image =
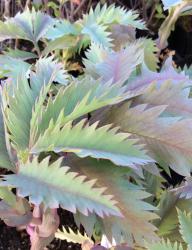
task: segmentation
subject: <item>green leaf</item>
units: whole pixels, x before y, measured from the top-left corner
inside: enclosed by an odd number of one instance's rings
[[[192,250],[192,218],[190,213],[187,214],[185,211],[183,213],[182,211],[178,209],[178,217],[180,225],[180,232],[182,236],[182,237],[184,240],[188,245],[188,249],[191,250]]]
[[[43,51],[42,54],[45,56],[49,54],[51,52],[58,49],[67,49],[71,47],[73,47],[78,44],[77,43],[79,39],[79,38],[75,36],[69,35],[68,36],[64,35],[64,36],[57,38],[54,40],[47,43],[47,45]]]
[[[94,80],[88,77],[81,80],[74,80],[71,84],[66,87],[61,87],[55,97],[49,97],[46,108],[41,107],[43,113],[38,117],[38,121],[35,121],[31,126],[31,137],[32,141],[35,141],[37,136],[45,132],[48,127],[51,120],[56,123],[60,113],[64,113],[59,122],[61,126],[82,116],[100,108],[110,105],[118,103],[128,98],[133,97],[134,93],[124,92],[125,88],[118,84],[111,84],[111,82],[103,83],[99,80]],[[33,116],[36,116],[37,111],[34,108]]]
[[[49,127],[44,134],[40,136],[35,144],[30,151],[33,153],[39,153],[45,151],[50,151],[59,152],[63,151],[68,152],[72,152],[76,154],[80,157],[85,157],[90,156],[96,158],[108,159],[118,165],[126,166],[136,168],[135,164],[145,165],[146,164],[154,161],[149,157],[147,156],[145,151],[142,146],[135,145],[137,141],[128,138],[130,134],[122,133],[117,133],[118,128],[111,129],[111,125],[106,125],[106,126],[97,128],[98,122],[91,125],[86,125],[84,119],[80,122],[73,126],[71,122],[67,123],[61,129],[61,126],[58,119],[57,123],[55,124],[51,120]]]
[[[81,159],[76,157],[72,157],[66,160],[68,165],[72,167],[77,171],[91,179],[95,178],[98,180],[96,185],[101,186],[106,186],[113,193],[115,198],[119,203],[122,210],[123,218],[111,217],[107,218],[103,221],[95,219],[100,226],[101,234],[105,234],[110,242],[113,237],[117,244],[124,243],[122,242],[129,243],[129,246],[132,246],[133,241],[141,245],[143,244],[143,237],[147,240],[156,240],[157,238],[155,232],[156,228],[149,222],[157,217],[153,211],[157,209],[144,200],[150,196],[142,187],[130,182],[131,171],[127,168],[120,168],[114,165],[110,161],[102,160],[97,160],[89,158]],[[85,228],[86,232],[90,232],[91,225],[89,219],[94,219],[92,215],[88,220],[85,216],[79,216],[79,221]]]
[[[112,196],[103,194],[106,188],[94,188],[95,180],[85,181],[86,177],[84,176],[79,176],[77,173],[69,172],[69,167],[61,167],[62,158],[49,165],[49,156],[39,163],[37,158],[34,158],[32,162],[28,161],[25,165],[21,165],[17,174],[4,176],[5,181],[0,183],[0,186],[12,186],[18,188],[18,196],[24,197],[29,196],[29,201],[38,206],[42,203],[44,203],[46,207],[53,208],[58,208],[59,205],[64,208],[74,213],[78,210],[87,216],[89,212],[96,212],[99,216],[110,215],[121,216],[119,209],[115,206],[116,202],[112,200]]]
[[[50,84],[55,80],[60,81],[58,82],[66,83],[66,76],[63,70],[61,65],[52,60],[54,58],[50,57],[51,58],[43,58],[38,61],[35,66],[36,72],[30,72],[30,86],[28,80],[23,71],[18,79],[12,79],[12,84],[6,84],[3,89],[3,110],[5,114],[5,121],[10,133],[10,137],[16,149],[24,151],[28,148],[29,144],[30,126],[30,121],[32,117],[32,111],[38,98],[39,98],[41,93],[40,90],[46,86],[50,87]]]
[[[177,208],[182,211],[190,212],[192,208],[192,201],[190,200],[180,199],[179,196],[168,190],[163,193],[159,204],[158,207],[158,214],[160,217],[160,219],[156,221],[155,225],[157,226],[159,230],[158,233],[160,236],[165,237],[171,238],[171,236],[174,231],[179,229],[179,223],[177,213]]]
[[[0,73],[1,77],[8,77],[16,79],[22,74],[24,73],[26,77],[28,77],[30,70],[31,65],[25,62],[20,59],[14,58],[10,56],[4,55],[0,55]]]
[[[93,42],[104,47],[106,47],[108,48],[112,46],[112,42],[111,44],[112,39],[108,36],[111,34],[107,31],[106,32],[107,27],[102,25],[99,25],[95,23],[89,23],[85,25],[82,30],[82,34],[88,35],[91,41],[92,42]]]
[[[146,244],[147,249],[150,250],[183,250],[183,249],[182,245],[176,242],[175,243],[171,243],[168,239],[167,241],[163,240],[160,242],[154,243],[148,244],[150,243]]]
[[[156,71],[158,69],[158,65],[159,61],[157,53],[159,51],[157,47],[155,42],[151,39],[146,39],[142,40],[144,41],[144,59],[145,63],[151,71]]]
[[[83,234],[85,235],[81,234],[78,230],[76,234],[71,228],[68,228],[68,230],[65,229],[65,227],[62,227],[62,231],[60,230],[59,230],[55,233],[55,237],[62,240],[66,240],[67,242],[71,242],[75,243],[82,244],[86,241],[91,243],[92,245],[94,244],[92,240],[85,234]]]
[[[38,40],[42,38],[48,29],[50,25],[53,25],[53,20],[49,15],[42,13],[39,11],[36,12],[34,8],[33,8],[31,12],[28,8],[22,13],[18,13],[14,18],[10,18],[5,22],[0,22],[0,40],[2,41],[6,39],[12,39],[12,38],[16,39],[18,38],[32,41],[35,44],[37,44]]]
[[[4,55],[17,59],[25,60],[32,59],[33,59],[37,58],[37,55],[33,53],[30,52],[17,49],[13,49],[9,48],[8,51],[4,52]]]
[[[116,52],[104,50],[106,51],[104,51],[102,47],[96,47],[95,45],[91,46],[90,50],[86,53],[87,59],[83,60],[86,67],[87,73],[89,73],[93,76],[102,77],[103,81],[108,81],[112,79],[113,83],[119,82],[124,83],[135,69],[137,65],[141,64],[143,57],[142,43],[139,41],[133,43],[128,46],[120,51]]]
[[[132,134],[133,138],[139,139],[140,143],[144,143],[145,144],[150,156],[158,162],[163,166],[170,166],[173,170],[182,175],[186,176],[190,176],[191,169],[192,163],[192,147],[191,143],[192,139],[192,132],[191,128],[192,120],[190,119],[184,119],[176,117],[160,117],[166,109],[166,106],[156,106],[149,109],[146,104],[134,106],[135,107],[130,108],[130,104],[125,103],[117,109],[113,108],[105,115],[104,120],[104,124],[113,123],[115,126],[120,125],[123,131]]]

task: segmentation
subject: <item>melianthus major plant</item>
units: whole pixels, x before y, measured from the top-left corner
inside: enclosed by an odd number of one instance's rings
[[[138,19],[138,13],[113,6],[98,6],[73,24],[66,20],[59,20],[35,10],[28,10],[0,23],[0,41],[8,39],[22,39],[30,41],[35,50],[29,52],[16,49],[10,49],[0,56],[0,75],[6,79],[1,83],[0,166],[8,170],[1,178],[0,186],[0,217],[9,226],[26,228],[30,236],[32,250],[41,250],[51,242],[55,236],[82,244],[82,248],[97,249],[99,244],[117,249],[141,249],[145,247],[150,250],[173,249],[192,248],[190,233],[192,229],[190,215],[192,204],[191,172],[192,168],[192,102],[189,97],[191,84],[190,71],[185,66],[186,72],[176,69],[172,65],[172,57],[168,58],[159,70],[158,65],[158,48],[155,41],[148,38],[136,39],[135,29],[145,29],[144,23]],[[57,212],[58,206],[72,212],[78,227],[83,224],[86,235],[76,234],[70,230],[58,231],[60,220]],[[66,71],[62,62],[82,49],[86,49],[82,74],[75,78]],[[186,178],[186,183],[166,191],[161,171],[169,173],[170,168]],[[60,55],[61,49],[65,55],[64,59]],[[93,235],[95,243],[90,239]],[[172,241],[178,241],[172,246]]]

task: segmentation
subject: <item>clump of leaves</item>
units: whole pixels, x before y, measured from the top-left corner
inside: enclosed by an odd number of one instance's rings
[[[138,13],[113,6],[98,6],[75,23],[64,20],[55,19],[38,11],[28,10],[0,23],[0,37],[2,41],[6,39],[27,39],[34,48],[33,52],[8,49],[0,58],[1,74],[6,79],[1,83],[0,144],[0,166],[10,171],[0,177],[0,217],[7,225],[15,227],[25,227],[30,236],[32,250],[41,250],[51,242],[55,236],[69,241],[81,243],[83,249],[94,249],[115,247],[115,249],[140,249],[146,247],[150,249],[163,249],[162,245],[172,250],[170,241],[178,240],[174,249],[184,243],[179,233],[181,231],[185,242],[190,245],[184,222],[191,224],[187,214],[183,214],[184,209],[188,214],[192,207],[191,200],[182,198],[189,195],[191,190],[182,185],[176,189],[166,192],[161,171],[169,173],[171,169],[183,176],[190,178],[192,167],[192,102],[189,97],[191,81],[183,71],[179,73],[172,65],[172,57],[168,59],[159,70],[158,65],[158,49],[155,42],[149,38],[136,39],[135,30],[145,28],[144,22],[138,20]],[[87,49],[83,60],[83,73],[75,78],[68,73],[58,51],[78,53],[83,48]],[[60,207],[72,212],[78,227],[83,226],[85,234],[58,230],[60,219],[56,210]],[[164,237],[170,240],[161,242],[159,237]],[[179,209],[180,230],[176,207]],[[65,63],[69,55],[63,59]]]

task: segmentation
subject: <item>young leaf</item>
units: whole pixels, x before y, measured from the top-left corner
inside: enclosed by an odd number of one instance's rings
[[[81,234],[78,230],[76,234],[71,228],[67,228],[69,229],[67,231],[64,226],[63,228],[62,226],[62,230],[63,231],[59,230],[55,233],[55,237],[62,240],[66,240],[67,242],[71,242],[75,243],[82,244],[86,241],[90,242],[93,245],[94,244],[92,240],[85,234],[83,234],[85,235]]]
[[[86,125],[84,119],[80,122],[73,126],[71,122],[68,123],[61,128],[60,123],[59,125],[59,118],[55,125],[51,120],[49,127],[44,134],[40,136],[35,144],[30,151],[33,153],[39,153],[45,151],[50,151],[59,152],[63,151],[68,152],[73,152],[80,157],[85,157],[90,156],[96,158],[108,159],[118,165],[131,167],[136,168],[135,164],[143,165],[154,161],[149,157],[147,156],[145,150],[142,149],[143,146],[135,145],[137,141],[128,138],[130,134],[121,133],[117,133],[118,128],[111,129],[111,125],[106,125],[106,126],[97,128],[98,122],[91,125]]]
[[[28,8],[23,13],[19,13],[13,18],[8,19],[5,23],[1,22],[0,25],[0,40],[2,41],[6,39],[18,38],[32,41],[35,44],[42,38],[48,29],[50,25],[53,25],[54,23],[53,19],[48,15],[44,14],[39,11],[36,12],[34,8],[33,8],[31,12]]]
[[[108,81],[112,79],[114,83],[119,82],[124,83],[129,77],[133,70],[135,70],[136,66],[140,64],[142,62],[143,56],[143,52],[141,48],[142,45],[140,41],[133,43],[128,46],[120,51],[116,52],[112,52],[106,51],[103,55],[102,52],[102,48],[100,53],[101,57],[97,57],[97,58],[93,56],[98,50],[93,52],[92,49],[96,48],[92,46],[90,51],[87,52],[88,59],[84,60],[84,63],[88,70],[89,71],[95,75],[102,77],[103,81]],[[91,60],[91,65],[89,65],[89,57]],[[96,64],[96,59],[99,59],[97,63]]]
[[[185,211],[183,212],[180,210],[176,211],[178,212],[178,217],[180,225],[180,232],[182,236],[182,237],[187,244],[188,245],[188,249],[191,250],[192,248],[192,221],[191,214],[188,213],[188,215]]]
[[[11,175],[4,175],[4,180],[6,181],[0,183],[1,186],[13,186],[19,189],[18,195],[22,197],[29,196],[29,201],[38,206],[42,203],[44,203],[46,207],[57,208],[60,206],[74,213],[78,210],[87,216],[89,212],[94,212],[100,216],[109,215],[121,216],[119,209],[115,206],[116,202],[112,200],[112,196],[103,194],[105,188],[94,188],[95,180],[85,181],[86,177],[84,176],[79,176],[77,173],[69,172],[69,167],[60,167],[62,159],[60,159],[49,165],[49,156],[39,163],[37,158],[34,158],[32,162],[28,161],[25,165],[21,165],[17,174]]]
[[[169,240],[165,241],[167,240],[163,240],[160,242],[155,243],[149,244],[150,243],[146,244],[147,249],[150,250],[183,250],[183,249],[182,245],[176,242],[175,243],[171,243]]]

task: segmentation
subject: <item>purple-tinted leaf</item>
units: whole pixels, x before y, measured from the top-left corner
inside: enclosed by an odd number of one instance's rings
[[[184,74],[184,72],[178,73],[174,68],[172,65],[172,58],[170,57],[165,63],[164,67],[162,68],[161,72],[153,72],[149,70],[146,66],[143,66],[141,74],[138,76],[133,78],[127,85],[127,89],[133,91],[138,91],[144,89],[150,85],[148,84],[154,83],[152,82],[157,82],[158,85],[160,85],[167,80],[171,80],[175,84],[183,82],[190,83],[189,77]]]
[[[32,214],[30,210],[24,211],[18,211],[20,210],[19,207],[20,203],[19,205],[18,202],[15,208],[12,207],[2,200],[1,202],[0,200],[0,218],[4,221],[6,225],[13,227],[23,226],[29,224],[32,218]]]
[[[175,191],[178,195],[179,193],[180,198],[182,198],[191,199],[192,197],[192,177],[187,177],[185,182],[184,185],[183,185],[179,187],[174,189],[173,191]]]

